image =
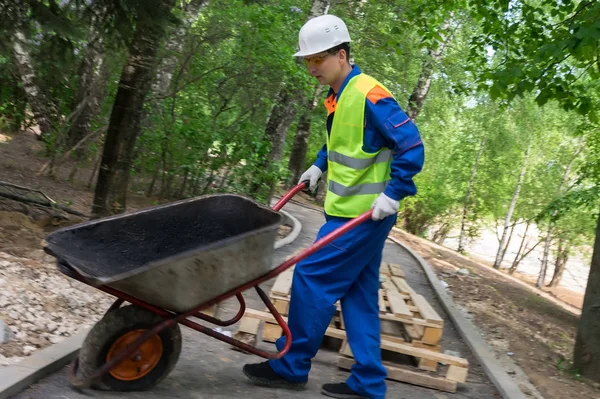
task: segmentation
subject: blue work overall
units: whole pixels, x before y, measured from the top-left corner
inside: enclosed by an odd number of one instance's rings
[[[316,354],[322,342],[325,333],[336,310],[335,303],[340,299],[348,341],[356,362],[347,383],[354,391],[369,398],[380,399],[385,397],[386,387],[385,382],[386,370],[381,364],[379,311],[378,306],[379,271],[384,243],[396,220],[394,215],[379,221],[368,221],[358,226],[332,243],[296,265],[293,278],[288,323],[293,334],[291,350],[281,359],[270,361],[270,365],[277,374],[290,381],[306,381],[311,367],[311,360]],[[318,233],[317,240],[346,223],[348,219],[329,217]],[[275,343],[280,351],[285,345],[285,336]]]

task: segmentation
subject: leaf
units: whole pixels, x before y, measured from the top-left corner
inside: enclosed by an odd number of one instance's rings
[[[583,115],[587,115],[592,109],[592,103],[590,99],[585,97],[580,100],[580,103],[577,110],[578,110],[579,114]]]

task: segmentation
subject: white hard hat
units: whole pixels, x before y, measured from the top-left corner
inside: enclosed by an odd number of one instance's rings
[[[311,19],[303,25],[299,33],[299,51],[293,56],[306,56],[316,54],[340,45],[351,41],[348,30],[342,19],[333,15],[323,15]]]

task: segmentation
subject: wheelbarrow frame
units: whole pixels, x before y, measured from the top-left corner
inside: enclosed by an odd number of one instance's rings
[[[262,276],[237,287],[186,312],[178,313],[153,305],[114,288],[107,286],[95,286],[100,290],[118,298],[107,311],[105,315],[118,308],[125,302],[138,306],[162,317],[164,321],[145,331],[138,339],[121,351],[102,366],[83,379],[77,377],[78,357],[73,360],[69,375],[70,382],[74,388],[81,389],[89,388],[93,383],[125,359],[134,355],[140,346],[151,337],[176,324],[180,324],[258,356],[268,359],[278,359],[285,355],[291,347],[292,335],[288,325],[259,285],[275,277],[292,266],[316,252],[353,228],[371,218],[372,214],[371,210],[340,227]],[[218,326],[229,326],[235,324],[244,316],[246,305],[242,293],[250,288],[254,288],[281,328],[286,339],[283,349],[277,352],[265,351],[218,332],[188,318],[193,317]],[[202,310],[235,296],[240,306],[236,315],[232,319],[224,321],[202,313]],[[272,207],[273,211],[278,212],[295,195],[307,187],[307,183],[303,182],[293,188]],[[86,278],[67,265],[61,263],[61,270],[70,277],[88,285]]]

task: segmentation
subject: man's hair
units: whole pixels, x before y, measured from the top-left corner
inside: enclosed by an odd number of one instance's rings
[[[337,53],[341,50],[345,50],[347,57],[347,62],[350,63],[350,46],[348,42],[346,42],[327,50],[328,53],[333,54]]]

